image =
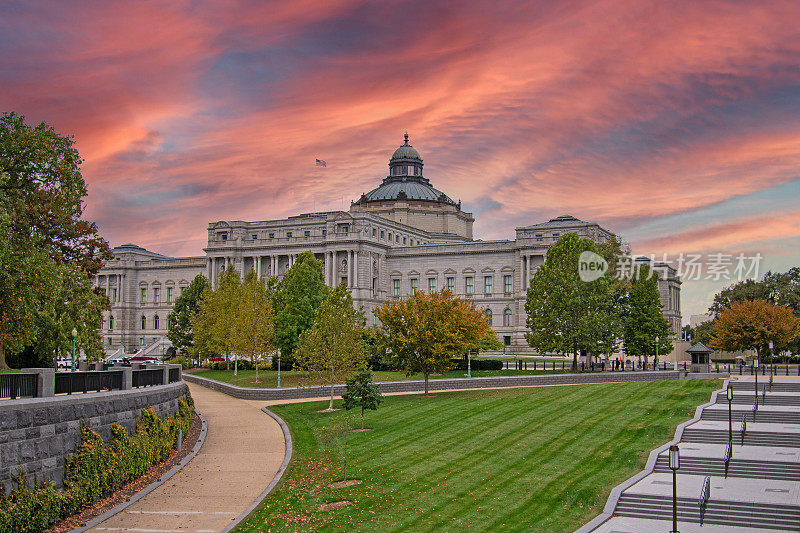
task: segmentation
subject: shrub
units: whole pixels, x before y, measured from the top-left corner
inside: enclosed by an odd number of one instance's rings
[[[503,367],[503,361],[496,359],[471,359],[470,364],[471,370],[501,370]],[[466,357],[462,359],[452,359],[451,362],[455,370],[467,371],[467,362]]]
[[[193,367],[192,361],[184,356],[179,356],[166,361],[170,364],[180,364],[183,370],[189,369]]]
[[[177,416],[169,415],[163,419],[159,418],[151,407],[144,407],[133,434],[129,435],[123,427],[117,424],[111,425],[111,437],[107,445],[98,434],[86,426],[81,427],[79,444],[72,456],[67,459],[63,481],[64,491],[58,491],[52,482],[38,484],[31,489],[27,489],[21,472],[15,479],[16,487],[7,497],[4,490],[0,490],[0,533],[25,532],[36,532],[44,530],[66,517],[76,513],[101,497],[120,488],[126,483],[140,476],[151,466],[166,459],[177,442],[179,431],[186,437],[194,413],[194,403],[187,389],[185,398],[179,398]]]

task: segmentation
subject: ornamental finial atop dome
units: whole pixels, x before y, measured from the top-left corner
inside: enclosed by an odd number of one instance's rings
[[[407,129],[404,133],[404,145],[407,146],[409,145],[408,140],[409,136],[408,135]]]

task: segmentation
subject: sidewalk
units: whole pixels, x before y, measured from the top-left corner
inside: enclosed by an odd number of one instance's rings
[[[205,442],[197,456],[163,485],[123,511],[95,527],[92,532],[107,532],[128,531],[142,533],[192,532],[217,532],[223,529],[249,506],[270,483],[283,461],[285,447],[283,433],[279,424],[260,409],[265,404],[240,400],[201,386],[188,384],[197,409],[207,419],[208,431]]]

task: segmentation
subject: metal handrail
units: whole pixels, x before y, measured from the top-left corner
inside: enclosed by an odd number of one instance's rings
[[[729,439],[728,444],[726,448],[724,459],[725,467],[725,477],[727,478],[730,460],[731,460],[732,452],[732,440]]]
[[[741,445],[744,445],[744,441],[746,432],[746,415],[743,415],[742,419],[741,434]]]
[[[710,477],[706,476],[704,479],[702,488],[699,500],[700,514],[700,525],[702,526],[704,512],[710,497]]]
[[[758,409],[758,397],[757,392],[754,399],[754,403],[752,409],[753,418],[753,422],[755,422],[756,418],[756,413]]]
[[[765,402],[767,389],[766,384],[762,390],[762,405],[765,405]],[[771,388],[771,385],[770,386]]]

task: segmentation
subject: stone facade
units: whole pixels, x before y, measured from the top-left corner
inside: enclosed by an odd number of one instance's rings
[[[166,349],[167,316],[175,299],[196,274],[203,274],[215,285],[221,272],[230,264],[242,273],[254,270],[261,279],[271,275],[282,276],[299,254],[310,249],[324,265],[326,283],[331,286],[345,283],[351,289],[355,305],[363,308],[369,324],[375,323],[372,311],[388,299],[410,293],[415,288],[426,291],[450,288],[457,296],[471,299],[490,314],[493,327],[510,352],[528,350],[524,337],[526,318],[524,307],[528,281],[543,262],[548,249],[560,236],[571,232],[603,243],[614,235],[597,224],[566,215],[541,223],[517,228],[514,240],[481,241],[472,239],[473,216],[461,210],[461,204],[436,189],[422,176],[422,160],[407,140],[392,156],[389,175],[378,188],[362,195],[347,211],[310,213],[277,220],[256,221],[220,221],[210,223],[204,257],[174,258],[162,256],[129,244],[113,249],[114,258],[100,271],[96,281],[112,299],[112,309],[106,313],[103,335],[107,352],[132,352],[137,349],[156,356]],[[675,333],[680,331],[680,281],[672,268],[661,264],[659,287],[664,313]]]

